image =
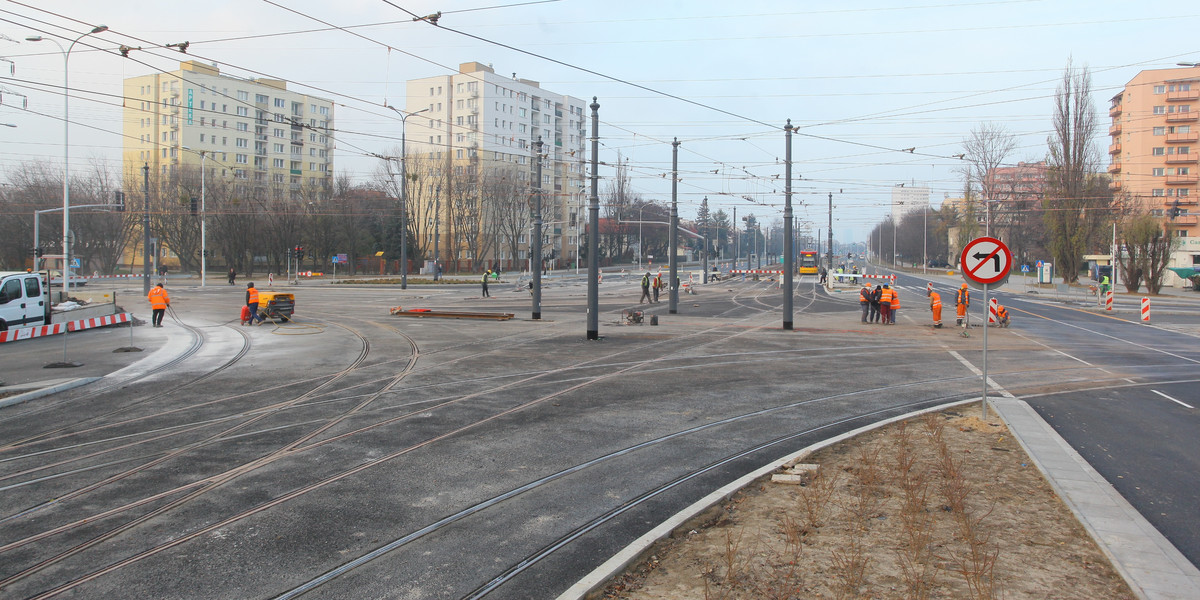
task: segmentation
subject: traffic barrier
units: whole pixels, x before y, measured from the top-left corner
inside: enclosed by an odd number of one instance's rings
[[[140,274],[116,274],[112,275],[103,275],[83,276],[80,278],[89,280],[94,279],[121,278],[140,278],[144,276]]]
[[[600,284],[603,282],[603,274],[602,272],[598,274],[598,279],[597,283]]]
[[[1150,322],[1150,299],[1147,297],[1143,297],[1141,300],[1141,318],[1143,322]]]
[[[273,285],[273,275],[274,274],[270,273],[268,275],[268,286]]]
[[[988,321],[989,325],[997,324],[999,321],[997,303],[998,305],[996,298],[989,298]]]
[[[62,323],[57,323],[51,325],[27,327],[12,329],[4,332],[0,332],[0,343],[41,337],[61,333],[66,330],[66,324]]]
[[[71,321],[66,323],[68,331],[77,331],[129,322],[131,317],[130,313],[117,313],[117,314]]]
[[[732,270],[731,273],[735,275],[740,274],[783,274],[783,271],[773,270]]]
[[[1114,293],[1111,291],[1107,291],[1105,298],[1105,311],[1112,311],[1113,309]]]

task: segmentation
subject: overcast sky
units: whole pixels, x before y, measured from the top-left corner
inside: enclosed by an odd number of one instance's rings
[[[102,160],[120,171],[122,78],[176,69],[181,58],[217,63],[225,75],[287,79],[290,88],[336,101],[336,172],[367,181],[376,167],[369,153],[384,153],[399,144],[400,122],[383,104],[403,107],[404,80],[453,73],[461,62],[490,63],[498,74],[538,80],[544,89],[600,102],[601,161],[628,159],[635,190],[650,200],[670,200],[671,138],[680,139],[680,212],[688,218],[706,195],[712,207],[774,221],[782,216],[786,120],[799,128],[792,145],[797,228],[826,227],[827,193],[834,192],[834,230],[839,239],[861,240],[887,214],[891,188],[902,181],[931,186],[934,206],[963,187],[956,155],[972,129],[987,121],[999,124],[1021,139],[1010,162],[1043,160],[1056,86],[1069,60],[1092,71],[1095,105],[1106,133],[1108,100],[1140,71],[1200,60],[1200,8],[1192,3],[1145,5],[1103,0],[885,1],[597,1],[221,0],[25,0],[0,4],[0,54],[12,63],[13,75],[0,65],[0,120],[17,128],[0,127],[0,169],[10,171],[33,159],[62,165],[62,55],[52,43],[23,41],[28,35],[54,36],[66,44],[93,25],[106,24],[111,31],[85,38],[70,54],[71,170]],[[410,16],[443,12],[436,27]],[[161,46],[189,41],[187,56]],[[126,60],[114,51],[122,44],[136,48]]]

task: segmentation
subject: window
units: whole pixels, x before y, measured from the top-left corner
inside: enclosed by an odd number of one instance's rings
[[[1163,168],[1155,168],[1153,169],[1152,170],[1152,175],[1157,177],[1158,176],[1164,176],[1165,174],[1165,169]]]
[[[1157,156],[1162,156],[1166,154],[1165,147],[1154,147],[1152,150],[1152,155]]]
[[[239,122],[237,123],[236,124],[236,130],[245,132],[248,131],[248,124],[244,122]]]
[[[1152,196],[1155,197],[1161,197],[1165,196],[1165,190],[1160,188],[1156,189],[1152,189]]]
[[[200,134],[200,141],[201,143],[205,142],[205,138],[206,138],[205,134]]]
[[[269,102],[269,96],[262,94],[256,94],[256,103],[265,104]]]
[[[243,148],[248,148],[248,140],[244,138],[236,138],[235,143],[236,147]]]
[[[1166,91],[1166,85],[1155,85],[1153,88],[1153,93],[1157,95],[1158,94],[1164,94]]]
[[[279,108],[286,108],[286,103],[285,99],[281,98],[274,98],[274,107]]]
[[[1181,189],[1178,189],[1176,195],[1180,197],[1186,197],[1190,195],[1190,190],[1185,188]]]
[[[284,160],[279,158],[275,159],[273,159],[273,167],[281,169],[284,168]]]
[[[1190,173],[1190,168],[1188,167],[1181,167],[1175,170],[1178,175],[1189,175]]]
[[[1166,127],[1161,126],[1157,126],[1152,128],[1152,135],[1156,136],[1160,136],[1165,135],[1166,131]]]
[[[249,93],[246,91],[237,91],[237,99],[240,101],[248,101],[249,97]]]
[[[1159,106],[1154,106],[1152,110],[1154,115],[1159,115],[1166,114],[1166,105],[1157,105]]]
[[[243,154],[235,154],[235,162],[241,164],[248,164],[248,159],[247,155]]]
[[[284,152],[284,148],[283,144],[279,143],[275,143],[274,145],[273,143],[273,151],[277,153],[282,153]]]

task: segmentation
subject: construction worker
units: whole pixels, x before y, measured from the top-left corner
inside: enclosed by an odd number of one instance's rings
[[[642,279],[641,284],[642,294],[639,303],[648,302],[652,302],[650,290],[651,280],[651,276],[649,271],[646,271]]]
[[[871,304],[873,291],[871,287],[868,283],[864,283],[862,288],[860,291],[860,305],[862,312],[861,323],[868,323],[868,318],[871,314]]]
[[[941,328],[942,326],[941,314],[942,308],[942,302],[939,294],[931,289],[929,289],[928,294],[930,301],[930,305],[932,314],[933,324],[934,328]]]
[[[969,307],[969,291],[968,286],[965,282],[956,292],[956,325],[964,327],[969,327],[968,309]]]
[[[1007,310],[1003,305],[997,304],[997,318],[999,327],[1008,327],[1010,321],[1009,314]]]
[[[488,281],[492,274],[492,270],[488,269],[481,279],[482,291],[482,298],[490,298],[488,287]]]
[[[1102,275],[1100,283],[1100,292],[1102,296],[1106,295],[1111,288],[1110,277],[1106,274]]]
[[[882,285],[880,297],[880,306],[882,325],[888,325],[892,324],[891,317],[891,309],[894,292],[886,282]]]
[[[661,288],[663,284],[661,271],[655,275],[652,285],[653,289],[653,303],[659,303],[659,293]]]
[[[874,323],[880,322],[881,316],[881,307],[882,287],[877,285],[872,292],[871,301],[871,312],[869,318],[869,322]]]
[[[150,290],[147,296],[152,308],[152,327],[162,327],[162,321],[166,310],[170,303],[169,295],[161,283]]]
[[[895,324],[897,312],[900,307],[900,303],[897,289],[891,289],[892,294],[891,298],[889,315],[890,317],[890,324]]]
[[[256,320],[261,323],[264,319],[259,313],[259,295],[257,290],[254,286],[254,282],[249,282],[247,285],[246,299],[245,303],[249,311],[249,324],[254,325]]]

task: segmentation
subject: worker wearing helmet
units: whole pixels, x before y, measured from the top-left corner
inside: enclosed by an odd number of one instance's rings
[[[894,292],[886,282],[881,287],[880,301],[881,321],[883,325],[888,325],[892,324],[891,317],[891,309],[894,296]]]
[[[1010,321],[1009,314],[1007,310],[1003,305],[997,304],[997,315],[998,323],[999,327],[1008,327]]]
[[[965,327],[969,326],[969,320],[967,315],[967,311],[969,306],[969,291],[968,286],[965,282],[956,293],[956,324]]]
[[[248,323],[253,326],[257,320],[260,324],[264,319],[259,312],[259,292],[255,287],[253,282],[249,282],[247,285],[246,299],[245,303],[249,310],[249,316]]]
[[[897,312],[900,307],[900,303],[897,289],[893,288],[892,290],[889,315],[890,319],[890,324],[895,324]]]

